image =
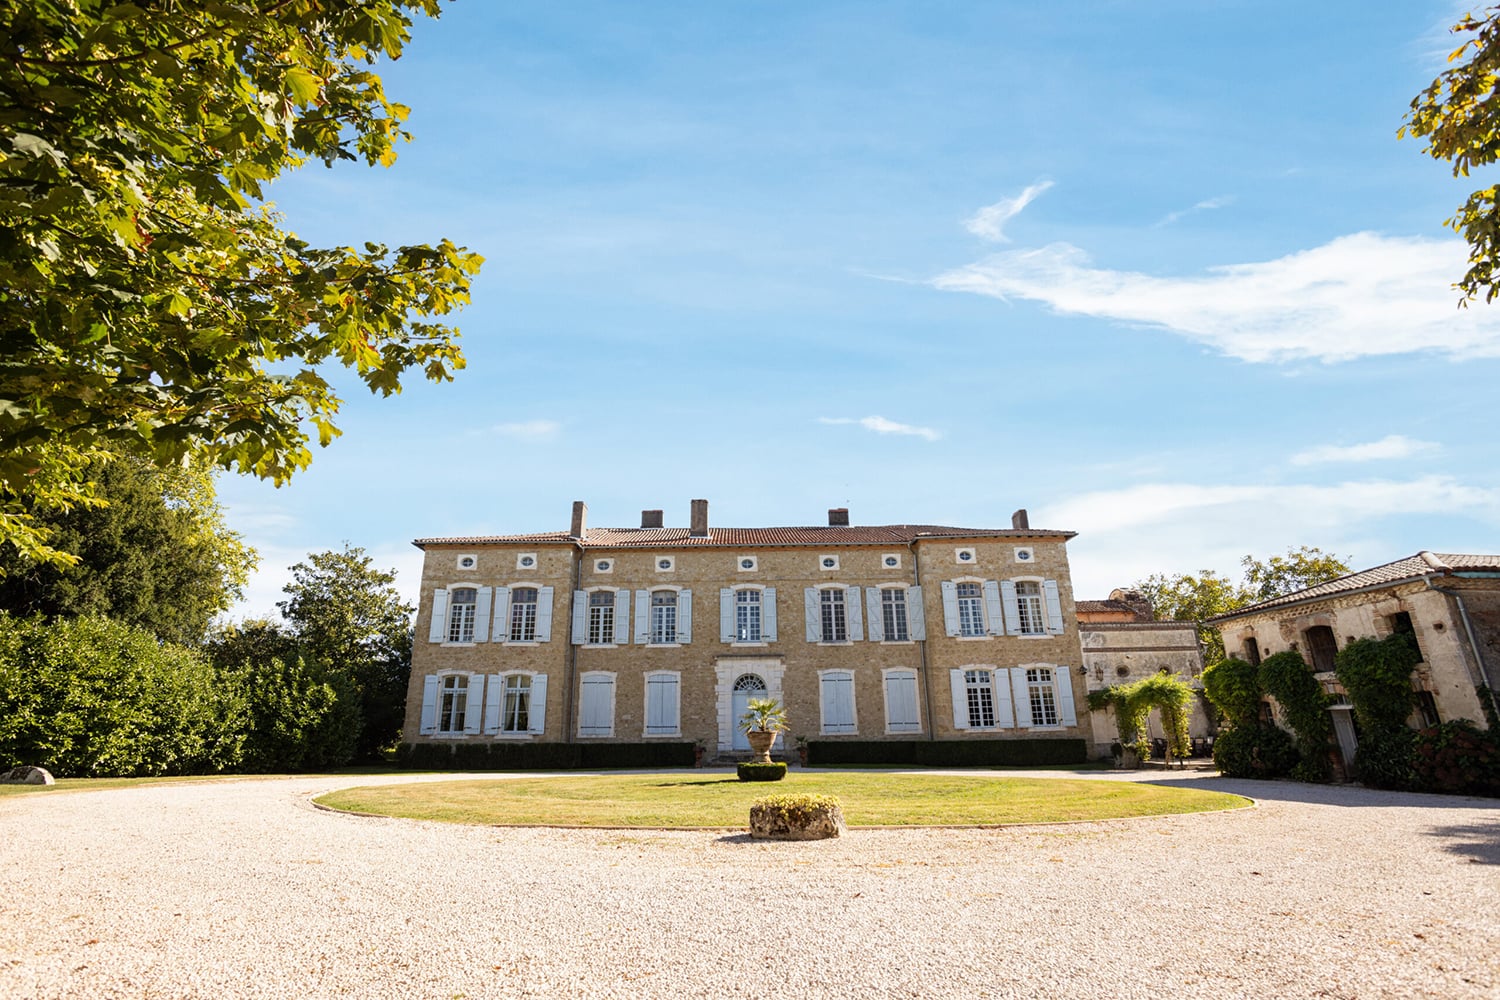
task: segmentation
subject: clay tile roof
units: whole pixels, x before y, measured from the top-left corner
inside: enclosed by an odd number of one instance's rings
[[[776,546],[900,545],[926,539],[1023,538],[1052,538],[1065,540],[1075,536],[1075,532],[1040,529],[979,529],[932,525],[889,525],[885,526],[821,526],[753,528],[711,528],[708,537],[692,537],[688,528],[589,528],[581,544],[585,548],[718,547],[742,548]],[[578,544],[565,531],[536,534],[418,538],[412,543],[419,547],[443,544]]]
[[[1096,614],[1111,613],[1136,615],[1136,609],[1122,602],[1108,599],[1104,600],[1080,600],[1076,602],[1077,611],[1081,614]]]
[[[1308,602],[1372,588],[1418,580],[1426,576],[1440,577],[1472,572],[1500,573],[1500,555],[1441,554],[1424,551],[1417,554],[1348,575],[1209,619],[1208,622],[1219,622],[1280,607]]]

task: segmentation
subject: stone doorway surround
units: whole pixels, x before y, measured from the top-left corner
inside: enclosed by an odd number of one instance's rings
[[[766,683],[765,697],[783,702],[782,681],[785,670],[784,658],[777,656],[725,656],[715,658],[717,715],[718,719],[718,752],[727,753],[732,750],[736,725],[732,709],[734,682],[745,673],[758,674]]]

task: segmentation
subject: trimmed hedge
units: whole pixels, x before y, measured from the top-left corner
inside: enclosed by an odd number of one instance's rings
[[[737,764],[737,777],[741,782],[754,781],[779,781],[785,778],[789,766],[784,762],[759,763],[755,762],[745,762]]]
[[[437,742],[431,743],[402,743],[398,749],[396,762],[399,767],[424,770],[583,770],[625,768],[689,767],[695,764],[694,744],[690,742],[669,743],[561,743]]]
[[[808,743],[808,765],[867,764],[955,767],[975,766],[1006,767],[1085,764],[1089,760],[1086,740],[1073,738],[996,740],[812,741]]]

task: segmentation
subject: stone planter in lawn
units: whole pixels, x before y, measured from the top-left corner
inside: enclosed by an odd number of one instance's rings
[[[846,830],[840,802],[835,796],[807,794],[789,794],[763,797],[752,803],[749,821],[751,838],[782,840],[806,840],[823,839],[841,836]]]

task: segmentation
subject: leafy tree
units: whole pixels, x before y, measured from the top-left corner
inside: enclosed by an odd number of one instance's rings
[[[1500,7],[1491,7],[1478,18],[1469,12],[1450,30],[1467,38],[1447,59],[1451,66],[1411,101],[1411,110],[1397,134],[1427,140],[1426,152],[1435,159],[1451,161],[1454,177],[1468,177],[1471,168],[1487,166],[1500,159],[1500,101],[1496,100],[1495,84],[1500,74]],[[1500,295],[1500,280],[1495,273],[1500,250],[1500,201],[1495,184],[1474,191],[1447,222],[1470,245],[1469,268],[1457,285],[1466,303],[1482,294],[1488,303]]]
[[[86,470],[105,506],[78,507],[69,511],[41,510],[34,517],[51,532],[52,544],[74,558],[72,566],[33,562],[12,548],[0,548],[0,609],[21,616],[37,614],[49,619],[97,615],[146,629],[162,641],[193,644],[203,641],[211,619],[238,600],[257,556],[226,523],[216,500],[212,475],[199,464],[157,467],[142,459],[124,457],[91,463]]]
[[[361,725],[358,695],[349,676],[318,662],[297,657],[245,663],[225,673],[244,699],[245,725],[240,769],[252,772],[276,772],[333,768],[345,765],[355,756]]]
[[[188,455],[281,482],[308,464],[312,435],[324,446],[335,436],[339,400],[326,378],[329,368],[351,368],[370,391],[389,396],[410,368],[441,382],[463,365],[456,329],[435,320],[464,305],[482,258],[445,240],[435,245],[314,248],[286,230],[264,200],[265,184],[310,160],[393,163],[408,109],[388,99],[372,64],[401,56],[415,14],[438,16],[440,0],[231,0],[188,4],[172,0],[0,0],[0,337],[0,540],[25,557],[70,562],[37,514],[91,502],[86,470],[103,452],[139,455],[164,464]]]
[[[1289,549],[1285,556],[1272,556],[1263,562],[1248,555],[1242,558],[1241,564],[1244,569],[1244,589],[1249,603],[1256,603],[1293,593],[1348,574],[1351,570],[1346,560],[1311,546]]]

